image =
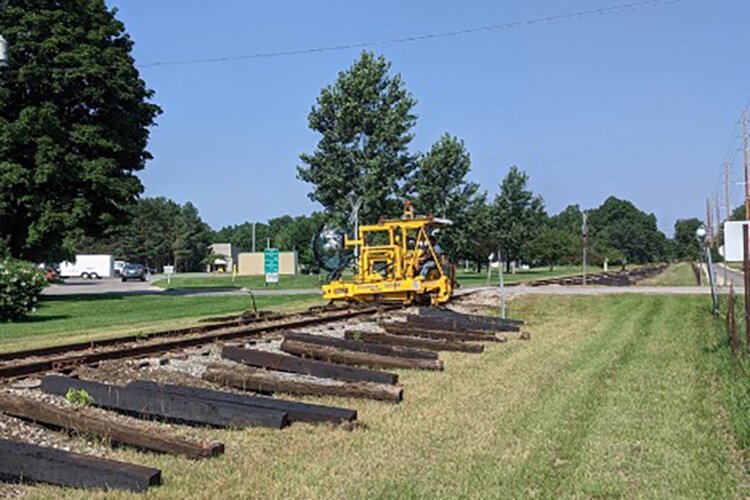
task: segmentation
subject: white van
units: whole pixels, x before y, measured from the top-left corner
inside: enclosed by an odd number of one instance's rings
[[[92,279],[109,278],[114,276],[114,259],[112,255],[77,255],[74,262],[65,261],[60,264],[59,269],[60,276],[64,278],[69,277],[80,277],[86,279]]]

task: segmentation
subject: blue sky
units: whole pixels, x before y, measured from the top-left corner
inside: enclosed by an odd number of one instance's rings
[[[630,11],[449,38],[380,46],[373,50],[386,56],[418,100],[414,150],[424,151],[446,131],[463,139],[472,155],[471,178],[493,194],[510,165],[516,164],[529,173],[533,190],[543,195],[551,214],[574,202],[592,208],[611,195],[629,199],[645,210],[657,214],[660,227],[670,233],[675,218],[705,215],[705,199],[718,187],[720,168],[740,112],[750,98],[750,66],[745,55],[750,44],[750,2],[743,0],[689,0]],[[218,63],[142,68],[142,74],[164,111],[152,133],[150,149],[154,156],[141,176],[148,196],[168,196],[180,202],[193,201],[213,227],[282,215],[307,213],[319,207],[308,200],[309,186],[295,178],[299,153],[312,151],[318,138],[307,126],[307,115],[319,92],[358,56],[359,49],[316,54]],[[136,64],[280,51],[369,41],[503,23],[619,4],[627,0],[511,0],[460,2],[444,0],[401,2],[299,1],[109,0],[134,40]],[[733,182],[742,181],[739,161],[734,161]],[[733,205],[741,202],[741,186],[733,185]]]

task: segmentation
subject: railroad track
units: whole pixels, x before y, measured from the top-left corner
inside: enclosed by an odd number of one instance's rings
[[[586,275],[586,283],[593,285],[616,286],[630,286],[641,280],[649,278],[661,273],[667,268],[666,263],[654,266],[649,266],[631,270],[599,273]],[[533,287],[551,285],[557,285],[574,286],[583,285],[583,274],[557,278],[536,280],[524,283],[524,285]]]
[[[218,342],[257,336],[275,331],[293,329],[366,315],[371,315],[396,306],[388,305],[354,306],[344,308],[328,309],[317,308],[306,313],[271,318],[244,316],[225,321],[188,328],[160,331],[146,335],[134,335],[110,339],[89,341],[0,354],[0,381],[52,371],[69,371],[83,365],[88,365],[104,361],[132,358],[178,350]]]

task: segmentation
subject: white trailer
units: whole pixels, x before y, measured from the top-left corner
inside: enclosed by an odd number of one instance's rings
[[[86,279],[96,279],[114,277],[114,259],[112,255],[77,255],[74,262],[65,261],[60,264],[59,272],[61,277],[80,277]]]

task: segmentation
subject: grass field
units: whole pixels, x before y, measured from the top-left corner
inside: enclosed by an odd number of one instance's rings
[[[651,278],[638,282],[637,285],[642,286],[697,286],[697,282],[690,263],[686,262],[680,262],[669,266],[667,270],[660,274]]]
[[[161,328],[189,326],[197,323],[200,318],[212,315],[229,314],[252,309],[252,304],[249,296],[169,296],[148,295],[127,296],[92,296],[46,297],[41,301],[37,311],[24,321],[5,324],[0,323],[0,352],[11,351],[99,338],[105,338],[147,331],[155,331]],[[294,296],[256,296],[257,308],[281,310],[300,308],[323,303],[318,295],[298,295]]]
[[[624,295],[595,297],[528,297],[511,301],[511,315],[526,318],[533,340],[491,345],[483,355],[445,354],[446,372],[400,372],[406,400],[399,405],[322,397],[317,402],[357,408],[366,427],[350,431],[323,426],[295,425],[283,431],[256,429],[237,431],[202,429],[195,433],[227,442],[227,455],[216,459],[196,461],[121,448],[113,450],[110,457],[163,468],[164,485],[151,491],[149,498],[366,498],[729,498],[749,496],[748,479],[734,445],[748,444],[748,377],[729,360],[720,323],[708,315],[706,297],[645,296]],[[52,498],[91,498],[93,493],[42,486],[27,490],[33,496]],[[134,495],[111,493],[106,498],[141,498]]]
[[[549,267],[537,268],[526,270],[518,270],[516,274],[504,273],[504,283],[511,284],[534,280],[554,278],[581,274],[582,270],[580,266],[556,266],[551,272]],[[476,286],[482,286],[487,284],[487,271],[479,273],[472,271],[459,270],[457,273],[457,279],[460,284],[467,287]],[[495,284],[499,283],[498,271],[493,269],[491,280],[491,284]],[[596,267],[589,267],[588,272],[592,273],[601,272],[603,269]]]

